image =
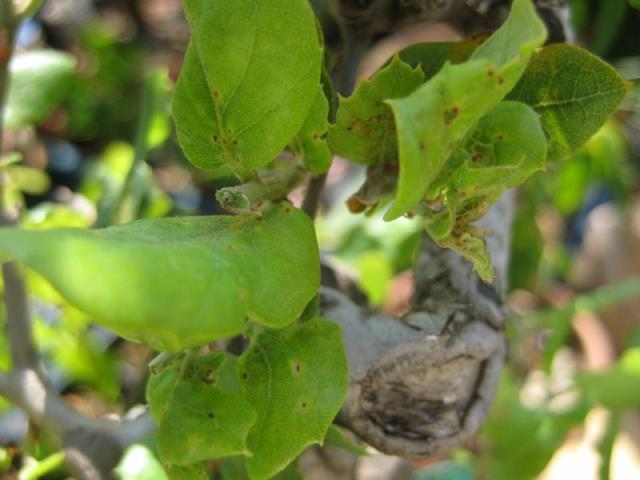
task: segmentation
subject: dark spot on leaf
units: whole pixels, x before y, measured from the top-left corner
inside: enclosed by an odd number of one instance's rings
[[[208,418],[210,419],[214,419],[215,418],[215,414],[213,412],[209,412],[208,414]]]
[[[304,410],[305,409],[307,408],[307,404],[306,402],[302,402],[301,406]]]
[[[505,80],[504,77],[500,76],[499,78],[498,76],[498,84],[500,85],[504,84]]]
[[[232,133],[232,129],[228,128],[227,131],[227,132],[230,136]]]
[[[494,71],[492,68],[490,68],[487,73],[488,73],[489,78],[490,77],[493,76],[495,72]]]
[[[233,143],[234,146],[237,146],[238,144],[238,140],[234,140]]]
[[[312,137],[314,141],[315,139],[316,141],[319,139],[319,135],[316,133],[314,133]]]
[[[218,142],[218,136],[214,134],[212,137],[213,142],[216,143]]]
[[[496,137],[496,141],[502,141],[504,138],[505,137],[501,134],[498,134]]]
[[[480,152],[475,152],[472,157],[473,162],[474,161],[478,161],[482,159],[483,158],[483,154]]]
[[[445,111],[444,116],[444,120],[445,124],[449,124],[456,118],[457,118],[460,112],[458,107],[454,106],[449,110]]]
[[[213,97],[217,99],[218,97],[219,99],[219,92],[215,90],[212,93]]]
[[[242,375],[241,374],[243,380],[246,380],[248,378],[248,374],[245,372],[243,372]]]
[[[291,208],[289,207],[285,207],[284,209],[285,213],[289,213],[291,212]]]
[[[263,203],[264,202],[260,201],[256,203],[255,206],[256,208],[260,208],[263,204]]]
[[[424,142],[420,142],[420,143],[419,147],[421,152],[424,152],[426,148],[426,146]]]
[[[254,354],[259,354],[260,352],[259,348],[254,348]]]

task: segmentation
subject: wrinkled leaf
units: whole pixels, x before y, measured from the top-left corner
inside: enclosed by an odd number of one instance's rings
[[[507,98],[527,103],[540,114],[543,127],[550,143],[550,160],[561,159],[571,154],[581,146],[594,134],[616,110],[622,101],[627,91],[627,84],[613,68],[585,50],[569,45],[552,45],[540,50],[533,56],[525,74]]]
[[[387,102],[393,110],[398,134],[400,169],[395,201],[385,215],[385,220],[393,220],[414,208],[423,197],[432,183],[439,175],[458,143],[477,121],[492,109],[514,86],[522,74],[534,50],[545,42],[546,34],[544,24],[537,16],[530,0],[515,0],[508,20],[472,54],[468,62],[457,65],[446,64],[434,77],[408,97]]]
[[[234,335],[242,330],[246,317],[265,326],[276,328],[288,325],[298,317],[319,288],[319,264],[316,240],[312,224],[306,215],[286,203],[259,217],[253,215],[152,219],[100,230],[55,229],[43,231],[8,229],[0,230],[0,252],[7,258],[16,258],[41,274],[73,305],[93,316],[96,322],[134,341],[145,341],[158,350],[179,350],[185,347],[204,344],[214,339]]]
[[[275,158],[300,130],[314,101],[320,82],[322,56],[313,13],[306,0],[285,0],[275,3],[269,0],[191,0],[185,3],[185,10],[193,31],[174,96],[173,113],[180,143],[188,159],[199,168],[212,169],[227,165],[233,168],[251,168],[264,165]]]
[[[76,62],[73,56],[59,51],[49,50],[37,50],[16,54],[10,64],[10,87],[4,115],[6,127],[16,129],[43,122],[68,93],[73,77]]]
[[[266,331],[258,334],[240,359],[238,365],[242,393],[256,409],[258,418],[248,437],[248,446],[254,456],[247,458],[247,468],[251,480],[266,480],[283,469],[309,445],[322,442],[328,428],[344,401],[347,387],[347,366],[339,327],[325,319],[315,318],[298,325],[282,331]]]
[[[319,89],[314,102],[302,127],[293,142],[292,147],[302,158],[306,167],[311,171],[315,173],[326,173],[331,165],[332,155],[327,144],[327,134],[329,127],[328,119],[329,113],[329,103],[323,89]]]
[[[525,104],[514,102],[501,102],[491,112],[481,119],[468,137],[464,146],[456,152],[445,168],[439,182],[432,187],[434,198],[444,203],[444,207],[436,213],[429,209],[425,213],[425,227],[430,236],[441,246],[453,249],[472,262],[478,275],[487,282],[493,280],[493,266],[480,231],[470,224],[484,215],[491,204],[495,203],[505,190],[519,185],[532,175],[544,168],[547,152],[545,136],[536,113]]]
[[[147,397],[151,412],[158,423],[158,450],[160,458],[163,462],[174,465],[188,465],[208,459],[247,453],[246,440],[250,427],[255,423],[256,413],[252,406],[239,394],[220,385],[221,370],[226,359],[226,354],[216,352],[200,356],[178,355],[173,362],[158,369],[151,367],[151,375],[147,389]]]
[[[351,97],[341,98],[335,125],[329,130],[329,145],[334,153],[358,163],[372,164],[384,160],[395,160],[397,156],[397,146],[393,116],[389,107],[383,101],[389,99],[405,97],[415,90],[422,82],[423,76],[419,70],[414,70],[395,56],[390,64],[359,86]]]

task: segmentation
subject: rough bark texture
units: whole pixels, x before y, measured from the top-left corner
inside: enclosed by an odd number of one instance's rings
[[[487,240],[494,264],[497,281],[492,285],[484,284],[472,271],[470,264],[454,252],[437,247],[431,240],[425,238],[415,268],[415,293],[411,312],[401,318],[374,313],[358,305],[338,290],[325,287],[321,290],[321,314],[342,325],[350,372],[350,386],[348,398],[342,413],[343,422],[369,444],[386,453],[410,457],[422,457],[435,454],[463,442],[476,432],[486,415],[495,393],[505,354],[504,324],[505,312],[502,297],[505,291],[514,195],[509,191],[479,224],[492,230]]]

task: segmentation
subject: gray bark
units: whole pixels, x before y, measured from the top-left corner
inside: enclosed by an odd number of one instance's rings
[[[513,192],[507,192],[478,225],[492,229],[487,239],[496,274],[496,282],[491,285],[483,283],[472,271],[471,265],[456,253],[439,248],[428,238],[424,239],[414,272],[415,292],[411,311],[401,318],[376,313],[356,304],[346,295],[335,289],[323,287],[321,292],[320,314],[341,324],[349,364],[350,384],[348,398],[339,419],[366,442],[384,453],[417,458],[435,454],[460,444],[475,434],[487,414],[496,390],[505,355],[504,323],[506,312],[502,299],[505,292],[513,207]]]

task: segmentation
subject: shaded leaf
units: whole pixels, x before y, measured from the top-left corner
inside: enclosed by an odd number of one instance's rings
[[[393,117],[391,110],[383,101],[389,99],[405,97],[415,90],[422,82],[423,76],[419,70],[414,70],[395,56],[390,64],[359,86],[351,97],[341,98],[335,125],[329,131],[329,145],[334,153],[358,163],[372,164],[384,160],[395,160],[397,156],[397,147]]]
[[[527,70],[508,98],[526,103],[540,114],[544,130],[549,140],[550,160],[556,160],[568,156],[580,147],[594,134],[616,110],[622,101],[627,91],[627,84],[612,67],[588,52],[575,46],[565,45],[552,45],[538,51],[532,58]]]
[[[478,36],[456,42],[431,42],[412,45],[400,51],[398,55],[401,60],[413,67],[418,67],[422,70],[425,79],[429,79],[435,75],[447,62],[454,64],[465,62],[486,37],[482,36]]]
[[[256,408],[258,419],[249,434],[248,446],[254,456],[247,458],[247,468],[251,480],[260,480],[269,478],[282,470],[310,444],[322,442],[328,428],[345,399],[347,386],[347,367],[340,329],[336,324],[320,318],[315,318],[286,330],[261,332],[253,339],[250,346],[240,358],[238,366],[242,392],[247,400]]]
[[[256,421],[255,409],[238,393],[220,386],[220,371],[227,358],[225,354],[216,352],[198,356],[181,354],[175,357],[174,361],[158,369],[151,367],[151,375],[147,388],[147,397],[151,412],[158,423],[158,450],[161,461],[174,465],[187,465],[213,458],[247,453],[246,440],[250,428]]]
[[[315,100],[301,129],[294,140],[292,147],[302,158],[306,167],[311,171],[315,173],[326,173],[331,165],[332,155],[326,140],[329,124],[328,120],[329,112],[329,102],[322,87],[317,94]]]
[[[4,115],[5,123],[8,128],[18,129],[33,124],[37,124],[45,120],[68,93],[73,77],[76,62],[73,56],[59,51],[49,50],[35,50],[16,54],[10,64],[10,86]]]
[[[319,264],[317,246],[312,223],[305,214],[287,204],[283,204],[261,217],[251,215],[152,219],[100,230],[54,229],[38,231],[34,230],[2,229],[0,233],[0,252],[7,258],[16,258],[41,274],[72,304],[93,316],[96,322],[134,341],[145,341],[158,350],[179,350],[185,347],[204,344],[214,339],[240,333],[247,317],[260,324],[275,328],[286,326],[297,318],[319,288]]]
[[[188,159],[199,168],[212,169],[227,165],[233,168],[251,168],[264,165],[275,158],[300,130],[314,101],[320,82],[322,52],[319,44],[313,12],[306,0],[284,0],[276,3],[268,0],[192,0],[185,3],[185,10],[193,31],[192,37],[176,87],[173,104],[173,113],[180,143]]]

